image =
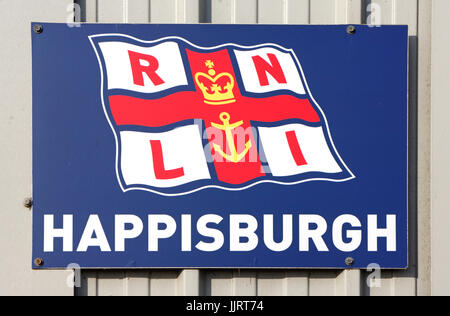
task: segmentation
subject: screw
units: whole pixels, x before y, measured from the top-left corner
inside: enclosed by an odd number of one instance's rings
[[[26,198],[23,203],[24,207],[25,207],[29,209],[31,209],[33,204],[33,199],[31,198]]]
[[[37,258],[34,260],[34,264],[39,267],[43,266],[44,262],[42,258]]]
[[[354,35],[356,32],[356,27],[352,25],[351,25],[347,27],[347,33],[351,35]]]
[[[349,257],[345,259],[345,264],[348,266],[353,266],[354,262],[355,262],[354,258],[350,257]]]
[[[37,34],[41,34],[43,31],[43,26],[39,24],[35,24],[34,26],[33,24],[33,31]]]

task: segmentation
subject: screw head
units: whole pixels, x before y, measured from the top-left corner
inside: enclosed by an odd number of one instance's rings
[[[43,266],[44,262],[42,258],[37,258],[34,260],[34,264],[39,267]]]
[[[356,27],[352,25],[351,25],[347,27],[347,33],[351,35],[354,35],[356,32]]]
[[[354,258],[350,257],[349,257],[345,259],[345,264],[348,266],[353,266],[354,262],[355,262]]]
[[[43,31],[43,26],[39,24],[35,24],[34,26],[33,24],[33,31],[37,34],[41,34]]]
[[[26,198],[23,203],[24,207],[29,208],[27,209],[31,209],[33,204],[33,199],[31,198]]]

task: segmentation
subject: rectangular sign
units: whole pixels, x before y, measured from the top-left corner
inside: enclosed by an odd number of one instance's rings
[[[63,268],[73,263],[86,268],[174,268],[207,267],[226,268],[364,268],[375,263],[383,268],[407,268],[407,64],[408,32],[405,26],[356,27],[356,32],[348,32],[347,26],[156,25],[84,24],[71,28],[65,24],[33,24],[33,268]]]

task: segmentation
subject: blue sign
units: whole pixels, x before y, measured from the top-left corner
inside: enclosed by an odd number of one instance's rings
[[[384,268],[406,268],[408,264],[407,237],[407,64],[408,32],[405,26],[356,27],[356,32],[347,32],[347,26],[156,25],[86,24],[71,28],[64,24],[41,24],[43,28],[33,28],[33,268],[64,268],[73,263],[85,268],[364,268],[374,263]]]

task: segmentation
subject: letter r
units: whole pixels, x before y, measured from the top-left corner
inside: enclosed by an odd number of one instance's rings
[[[128,51],[131,66],[133,77],[134,84],[141,86],[144,86],[144,77],[143,75],[145,72],[155,86],[163,84],[164,82],[161,78],[156,72],[159,67],[159,63],[157,59],[153,56],[139,53],[131,51]],[[146,61],[149,65],[142,65],[142,61]]]

